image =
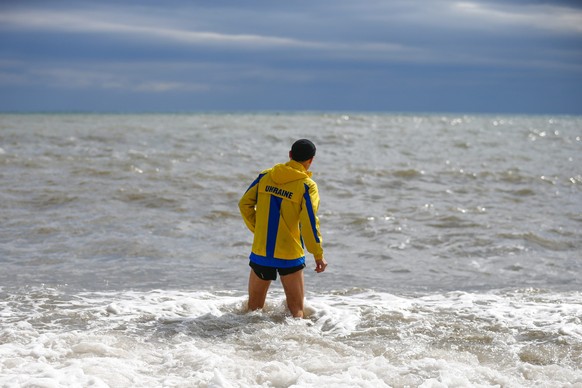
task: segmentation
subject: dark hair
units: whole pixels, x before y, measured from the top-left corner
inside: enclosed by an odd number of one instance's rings
[[[296,161],[301,162],[308,160],[313,158],[316,152],[316,148],[314,144],[310,140],[304,139],[300,139],[295,142],[292,146],[291,151],[291,158]]]

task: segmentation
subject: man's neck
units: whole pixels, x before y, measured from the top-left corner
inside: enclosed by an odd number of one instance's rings
[[[308,171],[311,165],[312,161],[312,159],[311,159],[304,161],[296,161],[292,159],[291,160],[301,165],[305,168],[306,171]]]

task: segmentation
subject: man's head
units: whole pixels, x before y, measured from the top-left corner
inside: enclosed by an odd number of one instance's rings
[[[298,162],[303,162],[307,161],[311,159],[315,156],[316,151],[316,147],[310,140],[304,139],[300,139],[295,142],[292,146],[290,153],[290,158]]]

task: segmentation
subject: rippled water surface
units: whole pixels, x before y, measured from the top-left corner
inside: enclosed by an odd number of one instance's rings
[[[338,114],[76,115],[0,115],[0,293],[2,300],[0,339],[0,385],[10,386],[328,386],[582,386],[581,358],[582,334],[582,118],[561,116],[347,115]],[[292,141],[303,136],[312,139],[319,148],[312,169],[321,193],[320,218],[328,267],[324,275],[306,271],[310,318],[300,323],[287,317],[280,285],[275,283],[265,312],[243,313],[251,236],[238,214],[237,200],[260,171],[285,160]]]

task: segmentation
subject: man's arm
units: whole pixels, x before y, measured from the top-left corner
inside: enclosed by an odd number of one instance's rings
[[[323,256],[322,239],[319,227],[319,220],[317,216],[317,212],[319,207],[319,196],[317,186],[313,181],[309,185],[305,183],[305,190],[300,217],[301,226],[301,231],[305,245],[308,251],[313,254],[316,261],[316,272],[322,272],[325,268],[326,264]]]
[[[242,197],[239,202],[239,209],[245,223],[250,231],[254,233],[255,229],[256,219],[256,211],[255,207],[257,202],[258,190],[258,184],[260,180],[264,174],[261,174],[249,187],[245,193]]]

